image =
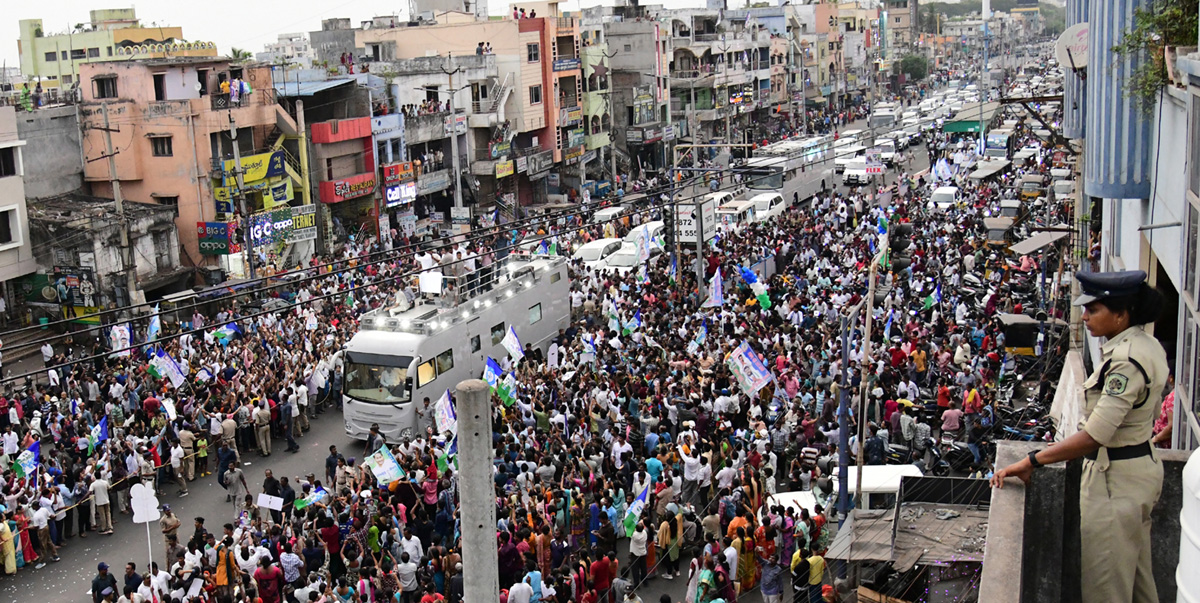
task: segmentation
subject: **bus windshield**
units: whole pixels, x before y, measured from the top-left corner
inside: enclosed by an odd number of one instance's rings
[[[753,190],[780,190],[783,186],[783,171],[778,168],[753,168],[746,171],[746,187]]]
[[[375,404],[391,404],[411,401],[411,393],[407,391],[407,370],[412,361],[412,357],[357,353],[347,351],[344,372],[343,394],[360,401]]]

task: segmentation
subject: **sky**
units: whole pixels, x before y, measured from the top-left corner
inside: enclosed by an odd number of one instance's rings
[[[19,66],[19,20],[40,18],[47,33],[65,32],[75,24],[88,22],[91,9],[134,7],[143,26],[154,24],[180,26],[189,41],[215,41],[221,54],[228,54],[231,46],[255,52],[261,52],[265,43],[275,41],[279,33],[319,31],[322,19],[348,16],[355,25],[376,15],[407,14],[408,0],[215,0],[147,2],[141,5],[101,0],[48,0],[44,2],[7,1],[0,27],[0,61],[9,66]],[[563,10],[579,10],[579,5],[592,6],[602,3],[595,0],[568,0],[559,7]],[[489,11],[496,16],[507,12],[508,1],[489,0]],[[669,8],[703,4],[701,0],[658,0]]]

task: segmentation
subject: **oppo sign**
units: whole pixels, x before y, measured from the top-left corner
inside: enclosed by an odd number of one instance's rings
[[[278,242],[284,240],[293,227],[293,222],[291,209],[286,207],[282,209],[259,213],[252,216],[250,230],[251,244],[255,247]]]

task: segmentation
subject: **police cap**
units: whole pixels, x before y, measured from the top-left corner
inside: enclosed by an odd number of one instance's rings
[[[1076,279],[1080,282],[1081,294],[1073,300],[1073,305],[1081,306],[1100,299],[1130,295],[1136,294],[1141,285],[1147,278],[1146,272],[1138,270],[1113,272],[1081,272],[1076,274]]]

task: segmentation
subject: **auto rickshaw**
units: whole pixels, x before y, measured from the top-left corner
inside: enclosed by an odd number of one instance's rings
[[[1021,213],[1022,201],[1015,199],[1008,199],[1000,201],[1000,209],[999,216],[1003,218],[1011,218],[1015,219]]]
[[[1043,176],[1039,174],[1028,174],[1021,177],[1019,197],[1021,201],[1032,201],[1043,194],[1043,188],[1045,184],[1045,180]]]
[[[1053,340],[1060,331],[1068,326],[1066,322],[1055,318],[1047,318],[1043,321],[1025,314],[999,313],[998,317],[1003,327],[1005,339],[1005,351],[1009,354],[1017,356],[1037,356],[1038,334],[1044,324],[1046,329],[1044,341],[1048,342]]]
[[[987,232],[987,242],[990,247],[1000,247],[1006,249],[1011,242],[1011,236],[1010,231],[1014,222],[1013,218],[1002,217],[996,218],[986,218],[983,220],[985,228]]]

